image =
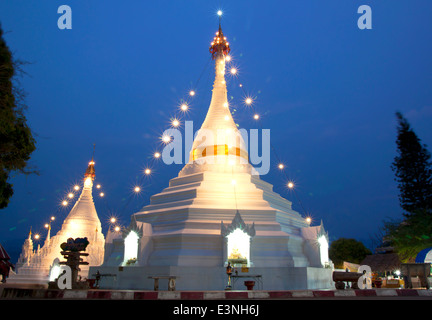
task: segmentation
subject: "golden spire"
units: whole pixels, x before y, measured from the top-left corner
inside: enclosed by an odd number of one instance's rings
[[[94,146],[92,158],[85,173],[84,178],[85,179],[89,177],[91,177],[92,180],[94,180],[95,176],[95,170],[94,166],[95,164],[94,159],[95,143]]]
[[[190,162],[197,160],[208,157],[210,161],[214,160],[219,163],[226,161],[231,164],[238,163],[244,164],[248,163],[248,154],[246,145],[232,117],[228,102],[225,75],[226,56],[230,51],[229,45],[222,31],[221,25],[219,20],[219,29],[210,48],[210,52],[215,63],[215,78],[210,106],[205,119],[197,135],[194,140],[189,158]],[[205,137],[212,132],[212,138]],[[225,160],[222,160],[221,156],[225,156]],[[207,162],[202,159],[200,163]],[[214,156],[218,156],[216,161]],[[217,14],[221,17],[221,14]]]
[[[226,56],[230,51],[229,43],[227,41],[226,37],[224,37],[221,26],[220,19],[219,22],[219,29],[214,38],[213,42],[212,42],[209,50],[212,55],[212,59],[215,59],[218,54],[223,54]]]

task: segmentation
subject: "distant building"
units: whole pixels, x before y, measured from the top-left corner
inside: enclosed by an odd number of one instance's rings
[[[59,246],[69,238],[87,237],[89,242],[86,252],[90,255],[84,258],[85,261],[90,262],[88,266],[80,266],[81,270],[79,274],[82,278],[88,278],[89,265],[94,266],[100,265],[103,261],[105,240],[101,228],[101,223],[98,217],[94,203],[92,193],[93,181],[95,177],[94,161],[92,160],[89,164],[84,176],[84,181],[81,194],[68,215],[63,222],[61,230],[53,237],[50,236],[51,226],[48,227],[48,233],[43,246],[34,250],[31,230],[23,245],[21,254],[16,265],[16,274],[11,274],[6,283],[48,284],[50,270],[55,260],[64,260]]]
[[[1,244],[0,245],[0,270],[1,282],[6,282],[6,278],[9,276],[10,270],[14,268],[13,264],[10,261],[10,257],[9,255]]]

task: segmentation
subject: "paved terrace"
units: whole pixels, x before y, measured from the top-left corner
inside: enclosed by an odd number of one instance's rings
[[[383,298],[432,299],[432,290],[420,289],[366,289],[362,290],[358,289],[332,290],[306,290],[276,291],[256,290],[250,291],[244,290],[222,291],[150,291],[128,290],[107,290],[97,289],[75,290],[60,290],[52,289],[9,286],[6,283],[0,286],[0,299],[63,299],[86,300],[92,299],[103,300],[213,300],[232,300],[237,299],[246,300],[250,299],[265,300],[306,299],[333,299],[344,298],[348,299],[357,298],[381,299]]]

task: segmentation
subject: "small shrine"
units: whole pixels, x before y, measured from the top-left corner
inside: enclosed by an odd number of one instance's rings
[[[251,261],[251,243],[252,239],[255,235],[255,230],[254,223],[251,225],[247,225],[242,218],[238,209],[230,225],[226,226],[221,221],[221,234],[223,238],[224,244],[223,243],[225,261],[225,265],[230,264],[234,266],[245,266],[249,267],[253,265]]]

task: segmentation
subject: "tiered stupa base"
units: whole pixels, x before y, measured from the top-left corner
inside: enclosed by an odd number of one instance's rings
[[[228,259],[226,240],[221,232],[222,223],[226,226],[230,225],[238,212],[247,225],[254,225],[256,233],[251,240],[250,251],[249,272],[243,275],[262,275],[263,289],[276,290],[324,289],[332,287],[331,269],[323,268],[316,258],[316,239],[311,241],[304,237],[305,230],[314,231],[317,227],[310,227],[300,215],[291,208],[291,202],[283,198],[272,190],[272,186],[256,176],[246,173],[228,173],[208,171],[180,176],[170,180],[170,186],[151,198],[151,204],[132,216],[133,226],[142,233],[137,261],[134,265],[126,265],[124,259],[125,246],[122,235],[107,244],[106,259],[102,266],[90,268],[90,273],[94,275],[97,271],[108,276],[103,276],[100,283],[100,288],[152,290],[154,283],[152,276],[176,276],[178,290],[223,290],[227,284],[226,268]],[[243,281],[247,278],[239,278],[237,285],[239,289],[244,289]],[[241,266],[236,269],[241,273]]]

